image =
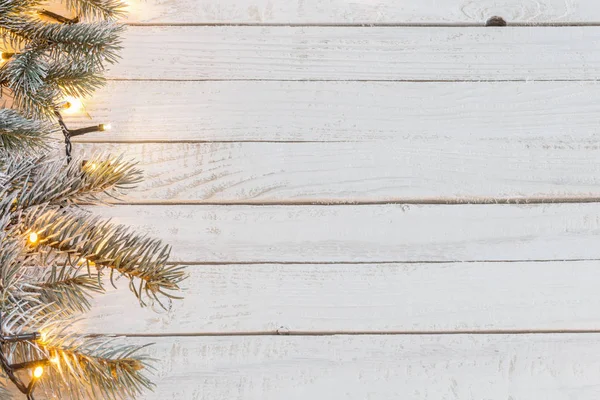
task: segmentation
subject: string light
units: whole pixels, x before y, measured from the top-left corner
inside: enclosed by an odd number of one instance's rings
[[[69,96],[64,99],[64,101],[61,105],[61,107],[64,113],[69,114],[74,114],[81,111],[83,108],[83,104],[81,100],[74,97]]]
[[[37,341],[41,344],[47,343],[48,339],[48,336],[46,332],[42,331],[37,334]]]
[[[0,64],[4,63],[5,62],[11,58],[14,54],[15,53],[7,52],[0,52]]]
[[[71,138],[75,136],[83,135],[87,133],[106,131],[111,129],[111,124],[101,124],[94,126],[76,129],[72,130],[68,128],[64,121],[61,113],[59,109],[55,109],[55,114],[60,127],[65,139],[65,151],[67,160],[67,164],[71,162],[72,158],[71,154],[72,148]],[[73,110],[83,108],[80,100],[73,98],[67,98],[64,103],[60,104],[59,107],[65,110]],[[84,161],[83,166],[86,165]]]
[[[88,133],[97,132],[101,132],[106,131],[111,129],[111,125],[109,124],[99,124],[99,125],[82,128],[77,129],[69,130],[70,137],[79,136]]]
[[[44,370],[42,366],[38,366],[34,368],[33,375],[36,380],[37,379],[41,378],[44,373]]]
[[[31,244],[34,244],[38,242],[39,238],[38,234],[35,232],[31,232],[29,235],[28,239]]]

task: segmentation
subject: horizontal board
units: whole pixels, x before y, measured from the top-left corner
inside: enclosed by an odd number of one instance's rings
[[[136,310],[137,302],[124,280],[117,281],[118,290],[109,287],[107,294],[95,297],[94,306],[82,324],[85,330],[92,333],[125,334],[166,334],[276,332],[429,332],[537,330],[600,330],[600,294],[598,290],[598,261],[581,261],[577,262],[516,262],[482,263],[354,265],[249,265],[193,266],[188,269],[190,276],[185,283],[184,300],[172,302],[167,312],[158,306]]]
[[[308,398],[321,400],[338,399],[484,399],[495,400],[518,399],[537,399],[560,400],[571,398],[582,400],[597,400],[598,393],[600,334],[581,335],[409,336],[345,336],[319,337],[153,338],[146,341],[158,342],[148,352],[157,360],[156,391],[143,397],[145,400],[174,399],[206,400],[221,399],[266,400],[285,399],[304,400]]]
[[[422,202],[491,202],[536,199],[550,202],[568,199],[600,199],[600,149],[597,144],[600,138],[573,136],[560,139],[518,138],[488,138],[483,131],[481,137],[470,140],[454,139],[442,136],[407,138],[400,137],[392,142],[360,143],[225,143],[124,144],[120,145],[80,144],[75,146],[76,153],[91,154],[103,153],[123,154],[130,159],[138,161],[145,174],[145,179],[137,189],[128,193],[125,201],[149,203],[155,202],[234,203],[270,204],[277,203],[355,203],[393,201]]]
[[[120,81],[110,82],[86,102],[86,113],[64,116],[70,126],[90,126],[89,114],[95,122],[112,122],[112,131],[77,137],[78,141],[350,141],[394,140],[409,142],[424,140],[437,140],[482,142],[489,146],[514,142],[540,146],[546,142],[551,146],[558,141],[567,147],[576,146],[578,140],[596,143],[600,121],[600,85],[596,82],[267,82],[153,82]]]
[[[144,1],[134,0],[128,2],[129,10],[128,21],[140,23],[277,23],[313,24],[318,23],[483,23],[491,16],[501,16],[511,23],[544,22],[562,23],[567,22],[600,21],[600,8],[595,0],[579,0],[566,2],[562,0],[513,0],[500,2],[491,0],[478,1],[466,0],[442,0],[417,2],[408,0],[361,0],[352,2],[341,0],[306,0],[300,1],[278,0],[181,0],[166,2],[159,0]]]
[[[252,79],[281,80],[542,80],[597,80],[600,76],[600,53],[595,50],[600,37],[600,27],[456,28],[362,27],[323,27],[163,26],[159,27],[130,27],[125,35],[124,42],[123,59],[107,73],[109,77],[127,79],[209,80]]]
[[[362,206],[300,206],[184,205],[96,207],[91,209],[98,214],[135,227],[140,231],[153,235],[173,244],[173,261],[234,263],[241,262],[379,262],[430,261],[600,259],[600,203],[582,204],[490,205],[402,205],[398,204]]]

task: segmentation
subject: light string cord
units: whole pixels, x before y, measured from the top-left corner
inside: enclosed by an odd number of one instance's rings
[[[72,157],[72,149],[71,136],[71,132],[65,124],[61,114],[57,111],[54,112],[57,118],[59,125],[64,136],[65,145],[65,149],[67,164],[71,163]]]
[[[16,364],[11,364],[5,356],[4,353],[4,347],[7,343],[22,342],[31,342],[36,340],[40,337],[39,333],[4,336],[2,312],[0,310],[0,365],[5,374],[21,393],[25,394],[27,400],[35,400],[33,393],[34,389],[39,377],[34,375],[29,384],[25,385],[22,381],[16,374],[16,371],[27,368],[35,367],[47,362],[48,359],[32,361]]]

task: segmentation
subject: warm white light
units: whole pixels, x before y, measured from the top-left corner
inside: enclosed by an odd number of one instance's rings
[[[34,369],[33,374],[34,378],[38,379],[43,375],[44,371],[43,367],[39,366],[38,366]]]
[[[99,130],[102,131],[107,131],[111,129],[111,124],[100,124],[99,126]]]
[[[42,331],[40,333],[39,331],[39,336],[37,340],[39,343],[44,344],[48,342],[48,335],[46,332]]]
[[[79,112],[83,109],[83,104],[81,100],[73,97],[68,96],[70,97],[65,98],[63,104],[62,108],[64,113],[69,114],[73,114]]]
[[[35,244],[38,240],[39,238],[37,233],[35,232],[31,232],[29,235],[29,241],[31,244]]]

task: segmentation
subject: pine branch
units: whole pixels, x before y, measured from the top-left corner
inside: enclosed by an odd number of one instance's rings
[[[63,0],[68,7],[76,12],[76,14],[88,19],[101,19],[110,20],[124,17],[126,13],[125,10],[126,4],[119,0]]]
[[[36,360],[45,365],[44,375],[39,384],[49,393],[60,394],[62,399],[130,399],[135,398],[146,390],[151,390],[154,386],[145,373],[151,369],[152,359],[140,352],[145,347],[120,344],[112,337],[77,335],[69,331],[72,322],[67,319],[60,313],[43,315],[35,310],[22,312],[28,316],[26,323],[17,326],[25,329],[7,330],[11,334],[26,332],[41,332],[41,338],[36,341],[28,341],[0,344],[9,364],[14,364]]]
[[[92,66],[86,64],[82,62],[77,62],[73,60],[66,60],[62,58],[57,62],[55,62],[50,66],[46,80],[47,84],[58,86],[63,94],[67,96],[78,97],[86,97],[90,95],[97,89],[104,85],[105,79],[100,75],[98,70]]]
[[[16,16],[4,17],[0,16],[0,27],[2,27],[9,42],[14,48],[28,43],[31,48],[43,50],[53,58],[67,55],[76,59],[88,59],[90,63],[98,68],[102,68],[104,62],[113,63],[117,61],[118,57],[117,53],[120,48],[120,36],[124,29],[123,25],[107,21],[71,24],[51,23],[38,21],[26,16]]]
[[[27,157],[13,156],[8,158],[3,166],[0,163],[0,171],[6,175],[11,187],[17,194],[17,199],[12,205],[12,209],[22,209],[47,203],[63,205],[85,203],[101,203],[104,195],[115,197],[121,194],[124,190],[133,188],[141,179],[141,171],[135,168],[135,164],[123,160],[123,158],[98,155],[87,161],[84,166],[82,159],[75,159],[69,165],[65,165],[63,160],[44,155],[39,157]]]
[[[11,0],[0,0],[0,15],[7,15],[11,13],[18,14],[32,9],[39,6],[43,2],[39,0],[21,0],[17,1]]]
[[[167,265],[171,248],[158,240],[139,235],[123,225],[116,225],[100,219],[80,210],[71,210],[47,207],[37,207],[27,212],[23,224],[40,236],[39,246],[45,246],[59,252],[91,261],[100,272],[109,268],[112,281],[115,274],[126,276],[130,281],[130,288],[139,300],[141,305],[145,305],[144,299],[147,297],[160,303],[159,294],[169,298],[177,298],[170,292],[180,290],[179,284],[186,276],[183,267]]]
[[[29,151],[37,149],[42,149],[46,147],[44,141],[48,140],[48,135],[56,129],[52,125],[44,121],[28,119],[18,113],[17,111],[9,109],[0,109],[0,148],[6,151],[21,151],[25,150]]]
[[[44,304],[52,304],[56,307],[70,314],[83,313],[90,310],[91,305],[90,301],[92,293],[103,293],[104,289],[101,281],[98,276],[94,276],[86,270],[83,269],[83,265],[78,268],[74,268],[70,265],[66,264],[62,266],[53,265],[46,273],[41,283],[34,284],[27,289],[39,295],[38,301]]]
[[[56,336],[47,335],[47,343],[42,343],[41,348],[49,357],[52,361],[49,365],[49,373],[42,383],[44,388],[53,393],[64,393],[67,398],[78,399],[83,397],[91,399],[128,399],[135,398],[146,390],[153,388],[153,384],[144,373],[152,360],[148,357],[139,353],[145,346],[120,345],[103,337]]]
[[[0,70],[0,82],[10,88],[13,94],[14,100],[13,108],[19,109],[27,117],[48,117],[53,115],[55,98],[59,95],[58,88],[54,88],[46,85],[45,80],[49,68],[42,52],[36,49],[22,52],[14,55]]]

